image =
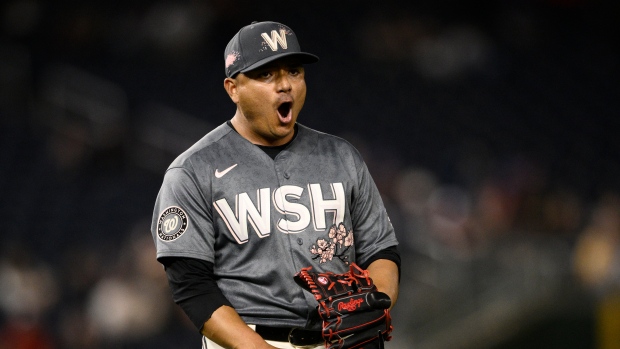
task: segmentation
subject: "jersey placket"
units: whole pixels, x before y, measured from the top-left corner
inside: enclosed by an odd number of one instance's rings
[[[290,155],[284,150],[278,155],[274,161],[274,164],[279,188],[290,184],[291,172],[288,168],[289,160]],[[304,241],[302,237],[298,236],[299,231],[292,230],[289,228],[288,219],[291,215],[286,212],[291,212],[285,208],[288,203],[287,195],[285,191],[280,191],[280,199],[284,206],[284,215],[286,219],[286,234],[288,237],[288,241],[290,250],[302,248]],[[282,229],[281,225],[279,228]]]

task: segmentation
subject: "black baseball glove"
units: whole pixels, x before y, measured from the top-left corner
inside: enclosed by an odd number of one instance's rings
[[[367,271],[352,263],[348,272],[341,274],[336,274],[331,272],[321,273],[311,272],[312,267],[303,268],[294,276],[294,280],[305,290],[311,292],[319,303],[317,309],[322,321],[322,333],[326,349],[380,349],[384,348],[383,342],[391,339],[390,333],[393,329],[389,309],[391,302],[390,298],[384,293],[378,291]]]

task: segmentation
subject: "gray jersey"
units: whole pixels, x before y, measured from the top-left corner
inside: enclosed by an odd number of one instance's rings
[[[313,297],[294,283],[293,275],[302,268],[310,266],[317,271],[345,272],[351,262],[363,263],[378,251],[398,244],[378,191],[360,154],[345,140],[298,125],[297,137],[274,160],[224,123],[208,134],[176,159],[167,171],[155,205],[152,227],[158,258],[171,256],[196,258],[213,263],[217,284],[236,310],[247,323],[275,326],[306,326],[310,311],[318,305]]]

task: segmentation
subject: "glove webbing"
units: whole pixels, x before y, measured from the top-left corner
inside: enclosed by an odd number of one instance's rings
[[[361,285],[361,279],[365,280],[366,287],[371,286],[372,282],[369,276],[369,272],[360,268],[355,264],[351,264],[349,272],[341,275],[345,278],[337,278],[338,274],[331,272],[318,273],[318,277],[324,277],[332,282],[328,285],[327,290],[330,290],[335,287],[337,282],[350,287],[355,283],[358,291],[364,286]],[[304,279],[317,301],[321,300],[324,298],[313,279],[308,273],[313,267],[307,267],[301,269],[298,275]],[[341,294],[345,294],[352,295],[353,290]],[[355,274],[354,269],[360,272]],[[331,300],[331,296],[326,299]]]

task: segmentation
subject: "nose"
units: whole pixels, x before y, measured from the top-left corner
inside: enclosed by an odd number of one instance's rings
[[[289,79],[288,75],[286,71],[281,71],[280,70],[279,75],[277,82],[277,88],[278,92],[290,92],[292,88],[292,85]]]

